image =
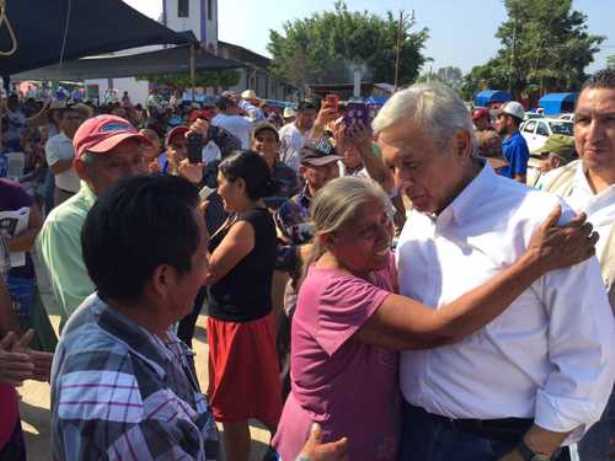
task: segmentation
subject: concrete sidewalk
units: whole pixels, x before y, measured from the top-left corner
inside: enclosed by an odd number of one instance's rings
[[[18,390],[22,399],[20,406],[23,430],[25,435],[29,461],[47,461],[51,459],[50,427],[50,384],[33,381],[28,381]],[[207,319],[206,315],[201,315],[198,320],[193,343],[196,355],[195,360],[199,382],[203,391],[207,391],[208,381],[208,369],[207,365],[208,353],[208,347],[206,341],[206,332],[204,328]],[[262,459],[269,442],[269,432],[257,426],[257,422],[251,425],[252,445],[251,460],[257,461]],[[50,318],[55,330],[58,332],[59,316],[51,314]]]

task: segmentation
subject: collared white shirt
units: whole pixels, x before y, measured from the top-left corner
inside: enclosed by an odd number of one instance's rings
[[[570,195],[564,198],[571,207],[576,211],[586,213],[595,230],[599,233],[600,238],[596,246],[596,253],[600,261],[602,259],[609,236],[615,225],[615,184],[611,185],[598,194],[594,192],[589,184],[582,161],[579,160],[573,180],[573,186]]]
[[[75,153],[72,140],[61,132],[47,141],[45,149],[47,162],[49,166],[53,166],[57,162],[74,158]],[[80,190],[80,178],[72,166],[70,169],[55,175],[55,186],[65,191],[76,193]]]
[[[251,122],[239,115],[230,115],[222,113],[218,113],[211,121],[212,125],[220,127],[228,131],[240,140],[242,149],[249,149],[251,143],[250,139],[253,126]]]
[[[500,316],[483,328],[456,344],[425,351],[410,351],[402,353],[400,376],[402,392],[407,401],[432,413],[452,418],[490,419],[511,417],[534,418],[537,425],[553,431],[564,432],[575,430],[566,443],[578,440],[589,426],[599,419],[610,394],[615,376],[615,324],[602,282],[596,257],[571,268],[550,272],[533,284]],[[525,251],[532,234],[559,201],[554,195],[530,189],[509,179],[497,175],[488,164],[481,172],[437,218],[413,211],[403,229],[397,248],[400,287],[401,293],[437,309],[483,283],[520,257]],[[565,209],[565,219],[569,219],[573,211]]]
[[[280,160],[290,167],[296,172],[298,172],[300,164],[300,151],[305,142],[307,133],[303,133],[299,130],[294,122],[292,122],[282,127],[279,132],[281,145],[280,148]]]

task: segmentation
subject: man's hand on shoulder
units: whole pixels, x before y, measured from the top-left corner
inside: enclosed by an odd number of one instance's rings
[[[344,437],[334,442],[322,444],[321,439],[321,427],[316,423],[314,423],[311,428],[310,435],[301,453],[297,459],[297,461],[348,461],[347,449],[348,439]]]

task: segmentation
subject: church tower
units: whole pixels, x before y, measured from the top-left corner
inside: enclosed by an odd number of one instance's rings
[[[191,30],[197,38],[208,51],[215,53],[218,48],[218,0],[162,0],[163,6],[162,23],[166,26],[176,31],[184,31]]]

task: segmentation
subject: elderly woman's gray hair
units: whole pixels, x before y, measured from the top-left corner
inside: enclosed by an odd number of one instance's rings
[[[400,122],[412,120],[416,123],[430,135],[438,146],[445,148],[455,134],[462,130],[467,132],[470,136],[473,156],[477,154],[478,144],[473,123],[469,112],[463,101],[453,89],[439,82],[416,84],[395,93],[384,105],[372,123],[375,134],[395,125]]]
[[[389,211],[391,207],[389,199],[383,189],[375,182],[360,178],[350,177],[344,177],[332,180],[317,193],[311,205],[311,222],[314,228],[314,242],[312,250],[304,269],[305,270],[325,252],[325,248],[321,245],[318,236],[323,234],[337,231],[353,223],[356,219],[360,218],[362,213],[375,203],[381,203],[384,210]]]

